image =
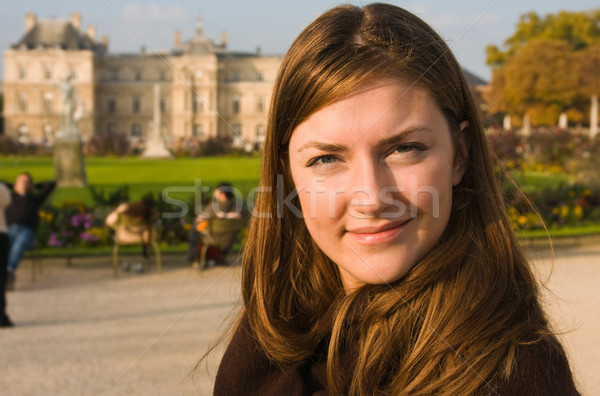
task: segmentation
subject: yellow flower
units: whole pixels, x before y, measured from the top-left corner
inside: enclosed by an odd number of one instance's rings
[[[185,231],[189,231],[191,228],[191,224],[189,223],[185,223],[183,227]]]
[[[583,210],[581,206],[582,205],[576,205],[574,209],[574,214],[577,219],[581,219],[583,216]]]
[[[527,222],[527,217],[525,216],[520,216],[518,219],[518,223],[522,225],[526,224]]]
[[[583,192],[583,196],[590,196],[591,194],[591,190],[587,189],[586,188]]]
[[[568,216],[569,212],[569,207],[565,205],[562,205],[560,209],[560,217],[562,218],[566,218]]]
[[[558,207],[554,207],[552,210],[552,213],[556,215],[558,215],[560,213],[560,209]]]

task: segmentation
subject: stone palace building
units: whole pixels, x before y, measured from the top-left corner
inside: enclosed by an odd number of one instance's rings
[[[237,146],[261,145],[266,129],[266,119],[271,93],[282,56],[268,56],[255,52],[230,51],[227,47],[227,36],[224,32],[218,44],[204,34],[202,24],[198,23],[195,36],[184,42],[176,30],[172,50],[148,54],[143,48],[138,54],[110,54],[109,39],[105,36],[97,40],[95,26],[89,26],[83,31],[81,14],[73,12],[69,21],[56,18],[38,21],[35,14],[30,12],[25,15],[25,34],[4,53],[4,133],[25,143],[30,142],[52,144],[54,136],[60,126],[61,99],[59,86],[70,76],[80,100],[82,117],[77,125],[84,141],[97,134],[109,131],[125,134],[135,143],[143,144],[154,130],[155,113],[159,111],[160,134],[165,142],[172,147],[188,139],[206,140],[210,137],[229,136]],[[484,89],[487,83],[465,70],[468,80],[477,91]]]
[[[159,53],[150,53],[142,49],[138,54],[110,54],[108,37],[97,40],[95,26],[89,26],[83,31],[81,14],[73,12],[69,21],[58,19],[37,20],[35,13],[27,13],[25,19],[25,35],[4,52],[4,130],[7,135],[16,137],[22,142],[52,143],[54,135],[60,126],[60,85],[69,75],[81,102],[82,117],[78,124],[83,141],[96,134],[111,131],[128,135],[132,141],[143,142],[153,129],[154,111],[160,111],[160,134],[170,144],[189,138],[202,140],[222,135],[230,136],[239,144],[260,144],[264,136],[271,92],[282,57],[261,55],[259,50],[251,53],[232,51],[227,48],[227,34],[223,34],[219,43],[214,42],[203,33],[202,23],[197,24],[195,37],[183,42],[180,33],[175,31],[173,49]]]

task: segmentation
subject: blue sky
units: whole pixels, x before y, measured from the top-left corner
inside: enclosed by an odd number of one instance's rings
[[[172,48],[174,30],[180,30],[184,41],[194,35],[198,15],[202,15],[205,32],[216,41],[220,40],[221,32],[227,30],[230,49],[253,51],[259,45],[264,53],[283,54],[298,33],[320,13],[344,1],[299,0],[295,1],[275,0],[186,0],[124,1],[106,0],[76,1],[72,0],[34,1],[21,0],[0,2],[0,47],[3,51],[24,35],[24,16],[27,11],[34,11],[39,19],[54,17],[68,19],[72,11],[81,12],[83,28],[92,23],[97,27],[97,37],[107,35],[110,40],[110,51],[116,53],[135,52],[145,45],[148,51]],[[485,47],[489,44],[500,45],[514,30],[514,26],[521,14],[532,11],[542,14],[553,13],[563,9],[574,11],[587,10],[600,7],[597,0],[474,0],[456,1],[440,0],[420,1],[402,0],[389,2],[414,12],[434,27],[447,41],[463,66],[487,80],[490,76],[490,70],[485,64]],[[369,3],[364,1],[348,1],[359,5]],[[0,76],[4,67],[0,66]]]

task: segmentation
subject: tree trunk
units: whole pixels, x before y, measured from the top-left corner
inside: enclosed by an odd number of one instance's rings
[[[591,100],[590,124],[590,138],[593,140],[598,132],[598,95],[594,94],[596,95],[592,95]]]

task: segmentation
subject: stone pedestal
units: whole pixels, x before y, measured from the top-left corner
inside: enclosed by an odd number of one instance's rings
[[[53,149],[55,172],[55,179],[59,187],[86,187],[87,181],[85,172],[84,159],[81,140],[77,139],[57,139],[54,143]]]

